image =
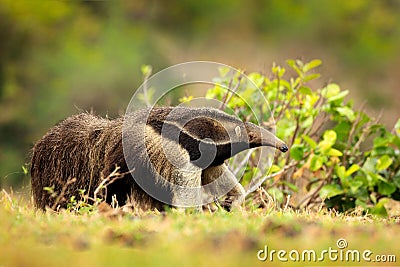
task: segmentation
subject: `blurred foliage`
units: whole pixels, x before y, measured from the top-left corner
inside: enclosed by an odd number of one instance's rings
[[[345,61],[349,71],[355,67],[360,67],[361,72],[366,68],[370,68],[376,71],[397,53],[400,40],[400,18],[397,14],[400,10],[400,2],[396,0],[386,0],[380,1],[366,0],[346,1],[342,0],[325,2],[322,6],[319,0],[275,0],[267,1],[251,0],[244,3],[238,0],[205,1],[199,2],[188,0],[180,1],[178,6],[175,2],[154,1],[158,4],[154,12],[157,16],[155,22],[179,36],[189,36],[193,38],[205,38],[228,31],[234,31],[243,27],[272,42],[281,45],[285,41],[289,42],[295,40],[301,45],[307,44],[313,47],[329,47],[338,58]],[[242,19],[237,19],[238,15]]]
[[[0,0],[0,140],[0,187],[19,186],[28,180],[21,167],[29,160],[29,150],[34,142],[59,120],[81,110],[95,110],[97,114],[114,116],[123,113],[134,90],[140,85],[141,78],[140,65],[151,64],[155,72],[179,60],[194,60],[207,58],[207,50],[217,49],[218,54],[224,54],[225,64],[234,62],[224,52],[228,46],[236,47],[231,57],[241,58],[242,44],[255,44],[263,49],[281,53],[287,59],[287,53],[303,56],[300,51],[320,51],[335,58],[346,77],[357,77],[363,89],[371,96],[370,100],[387,105],[396,98],[384,97],[379,89],[390,74],[390,68],[399,62],[398,48],[400,44],[400,4],[397,0],[328,1],[321,5],[320,1],[271,0],[267,1],[252,0],[245,2],[237,0],[173,1],[152,0],[116,1],[25,1]],[[189,55],[204,49],[193,58],[177,54]],[[245,58],[242,62],[252,62],[253,58]]]
[[[206,97],[218,99],[226,103],[227,108],[233,110],[245,120],[254,120],[254,109],[262,109],[262,121],[271,127],[276,123],[276,135],[288,144],[290,151],[285,157],[278,152],[265,184],[266,194],[270,194],[283,207],[288,204],[296,208],[310,207],[322,204],[337,211],[347,211],[359,207],[373,214],[386,216],[387,212],[384,205],[389,199],[400,200],[400,117],[391,131],[379,123],[379,119],[370,118],[362,109],[358,111],[353,108],[353,103],[343,100],[350,91],[342,90],[336,83],[329,83],[322,88],[313,88],[310,83],[321,76],[313,70],[321,64],[321,60],[313,60],[307,63],[297,60],[288,60],[287,64],[294,75],[287,75],[287,69],[274,65],[272,69],[272,77],[268,77],[256,72],[248,75],[252,82],[242,78],[242,73],[238,72],[233,77],[222,70],[216,86],[208,91]],[[243,179],[255,179],[253,174],[258,167],[257,161],[250,160]],[[245,97],[258,94],[259,87],[266,99]],[[232,91],[239,87],[244,89],[236,94],[225,89],[229,87]],[[257,157],[256,150],[252,156]],[[247,103],[241,99],[247,99]]]
[[[162,58],[158,56],[148,32],[147,26],[138,24],[133,27],[126,21],[120,19],[122,10],[116,1],[111,8],[109,2],[101,2],[102,9],[85,2],[47,1],[13,1],[1,0],[0,5],[0,38],[5,41],[0,44],[0,103],[2,112],[0,116],[0,184],[15,185],[21,183],[24,176],[21,166],[30,159],[28,152],[34,141],[40,138],[49,127],[63,118],[80,110],[94,110],[98,114],[114,116],[124,112],[131,94],[140,83],[142,77],[138,68],[143,62],[155,63],[159,66],[164,64]]]
[[[397,14],[400,8],[400,2],[395,0],[377,1],[368,0],[354,1],[342,1],[328,2],[321,6],[320,1],[315,0],[307,1],[280,1],[265,1],[258,9],[257,25],[264,31],[276,34],[282,34],[290,38],[293,36],[302,36],[302,38],[310,40],[316,40],[322,44],[331,46],[332,42],[334,42],[333,46],[339,54],[338,58],[345,58],[352,63],[349,67],[360,66],[377,69],[376,64],[383,64],[397,50],[399,39],[399,23],[400,19]],[[316,24],[316,15],[318,19]]]

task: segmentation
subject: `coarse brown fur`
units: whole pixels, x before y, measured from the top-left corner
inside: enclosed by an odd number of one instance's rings
[[[287,148],[284,143],[269,133],[267,139],[261,137],[262,128],[249,124],[245,124],[234,117],[215,109],[205,108],[176,108],[162,107],[158,108],[140,110],[130,115],[112,120],[102,118],[85,113],[69,117],[49,130],[34,146],[31,164],[32,190],[36,207],[42,209],[49,207],[65,207],[72,195],[79,199],[79,190],[84,189],[86,194],[92,197],[102,180],[119,167],[119,172],[124,174],[122,178],[116,180],[107,187],[106,202],[111,203],[113,195],[121,206],[129,201],[136,207],[144,210],[156,208],[161,211],[166,203],[173,206],[193,206],[203,198],[199,186],[211,183],[219,177],[224,177],[213,187],[208,189],[208,194],[217,195],[228,186],[230,189],[226,196],[232,198],[232,204],[241,204],[244,198],[244,190],[224,163],[226,159],[245,149],[263,145],[275,146],[285,152]],[[52,188],[56,196],[63,193],[62,199],[58,199],[44,189],[46,187]],[[236,149],[227,138],[236,135]],[[145,193],[156,190],[159,198]],[[239,126],[246,136],[235,134]],[[209,161],[209,152],[215,153],[215,159]],[[178,139],[171,138],[178,132]],[[67,183],[73,178],[77,180],[72,183]],[[166,129],[166,135],[160,134]]]

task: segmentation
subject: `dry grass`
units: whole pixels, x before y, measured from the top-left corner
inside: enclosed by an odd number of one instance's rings
[[[385,219],[368,216],[361,216],[357,213],[346,215],[321,210],[317,212],[306,211],[296,212],[288,210],[282,211],[275,209],[247,209],[230,213],[220,210],[212,214],[208,212],[199,213],[189,210],[171,210],[164,213],[146,212],[139,215],[134,215],[99,204],[92,212],[79,215],[64,210],[57,213],[34,211],[32,203],[4,191],[0,195],[0,266],[165,266],[226,266],[283,265],[290,266],[294,264],[299,266],[314,265],[347,265],[348,263],[339,261],[311,262],[281,262],[275,259],[273,263],[257,261],[257,252],[266,245],[271,249],[297,250],[312,249],[319,251],[331,247],[337,250],[336,241],[343,237],[348,243],[348,249],[371,250],[374,254],[395,255],[400,261],[400,253],[398,249],[398,234],[400,230],[400,218],[395,216]],[[377,263],[361,262],[350,263],[354,265],[377,265]],[[397,263],[384,263],[386,267]]]

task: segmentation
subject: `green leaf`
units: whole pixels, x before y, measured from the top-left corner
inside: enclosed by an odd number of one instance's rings
[[[341,141],[343,141],[347,143],[350,131],[352,127],[352,123],[351,123],[347,120],[343,120],[340,122],[333,128],[334,130],[337,134],[337,139]]]
[[[383,195],[389,196],[390,195],[396,191],[396,186],[392,184],[385,181],[380,181],[378,184],[378,192]]]
[[[388,215],[387,211],[384,205],[385,204],[387,203],[387,199],[383,198],[384,199],[380,199],[378,203],[373,207],[368,210],[371,214],[383,217],[387,217]]]
[[[354,164],[345,172],[345,176],[347,177],[352,175],[352,174],[360,169],[360,166],[356,164]]]
[[[21,166],[24,174],[25,175],[29,174],[28,173],[28,168],[26,166],[23,165]]]
[[[332,97],[328,99],[328,102],[331,102],[342,99],[347,95],[350,93],[348,92],[350,91],[346,90],[344,91],[343,91]]]
[[[348,181],[348,185],[350,188],[350,190],[352,194],[356,194],[361,186],[363,185],[362,181],[357,180],[353,180],[349,179]]]
[[[338,157],[343,155],[344,154],[340,151],[336,149],[332,148],[330,148],[327,153],[324,153],[328,156],[334,156]]]
[[[341,179],[345,179],[347,177],[346,173],[345,168],[344,166],[337,166],[335,169],[336,175]]]
[[[299,90],[299,93],[303,95],[312,95],[312,90],[310,88],[302,86]]]
[[[300,59],[298,59],[295,61],[297,65],[298,66],[301,68],[303,68],[304,64]]]
[[[363,208],[363,209],[367,209],[367,203],[364,201],[357,198],[355,202],[356,206],[359,206]]]
[[[373,140],[374,146],[375,147],[386,146],[393,141],[394,137],[393,135],[388,135],[390,136],[377,137]]]
[[[218,70],[221,77],[225,77],[229,72],[231,69],[227,67],[219,67],[219,68]]]
[[[141,67],[141,71],[143,76],[148,77],[151,75],[152,71],[152,66],[148,65],[142,65]]]
[[[302,74],[302,72],[298,66],[297,67],[298,61],[292,60],[288,60],[286,61],[289,66],[294,70],[295,70],[298,75],[301,76]]]
[[[356,118],[355,115],[354,111],[350,108],[346,106],[342,107],[337,107],[336,110],[340,115],[347,117],[349,121],[353,122],[355,119]]]
[[[292,145],[292,147],[290,149],[290,155],[293,159],[298,161],[302,160],[304,155],[304,151],[305,149],[303,145],[294,144],[296,145]]]
[[[280,66],[276,66],[274,62],[273,64],[272,71],[274,75],[275,75],[280,78],[284,75],[285,71],[285,68],[283,68]]]
[[[308,128],[313,124],[314,120],[315,119],[311,116],[308,116],[303,122],[302,121],[300,126],[303,128]]]
[[[340,88],[337,84],[333,83],[330,83],[332,84],[328,84],[325,88],[323,88],[321,92],[324,97],[329,100],[331,98],[335,96],[340,93]]]
[[[393,144],[398,148],[400,149],[400,134],[399,136],[395,136],[393,140]]]
[[[299,77],[297,77],[297,78],[293,80],[293,77],[291,80],[291,88],[293,88],[297,87],[300,83],[302,79]]]
[[[331,130],[326,130],[323,136],[323,140],[319,143],[319,147],[324,151],[324,150],[328,150],[330,148],[335,144],[337,137],[337,135],[335,131]]]
[[[400,169],[393,178],[393,184],[397,186],[399,189],[400,187]]]
[[[394,127],[396,131],[396,134],[399,135],[400,135],[400,120],[399,118]]]
[[[334,144],[336,141],[337,135],[335,131],[331,130],[327,130],[327,132],[326,130],[323,136],[323,139],[330,142],[332,144]]]
[[[311,149],[315,149],[317,146],[317,144],[313,139],[308,136],[303,134],[302,137],[304,140],[304,141],[308,143],[311,148]]]
[[[259,73],[256,72],[248,74],[248,76],[253,83],[259,88],[261,87],[264,82],[265,78],[264,76]]]
[[[289,82],[285,80],[280,80],[280,84],[285,88],[289,90],[291,90],[291,86]]]
[[[314,80],[320,77],[322,75],[318,74],[314,73],[314,74],[307,75],[304,79],[303,78],[304,82],[308,82],[309,81]]]
[[[322,63],[322,61],[318,59],[315,59],[305,64],[303,68],[304,72],[307,72],[321,65]]]
[[[393,162],[392,157],[391,159],[388,155],[384,155],[377,160],[376,169],[379,171],[381,171],[388,168],[392,163]]]
[[[319,193],[320,197],[323,199],[328,199],[335,196],[343,194],[344,192],[340,187],[339,185],[333,184],[327,184],[322,187]]]
[[[364,163],[362,167],[363,170],[367,172],[374,172],[375,170],[375,166],[377,161],[376,158],[367,158]]]
[[[281,167],[277,166],[278,165],[273,164],[269,170],[268,174],[269,173],[270,174],[275,173],[281,170]]]
[[[279,69],[278,76],[279,77],[281,78],[284,74],[286,72],[285,68],[280,67],[282,68]]]
[[[393,148],[386,146],[381,146],[377,147],[374,147],[374,148],[371,153],[371,156],[374,157],[386,155],[393,157],[395,156],[395,150]]]
[[[369,192],[361,181],[356,181],[355,183],[350,185],[350,190],[348,190],[348,194],[351,198],[354,197],[360,201],[364,202],[365,203],[370,202],[369,199]],[[358,186],[359,185],[361,186]]]
[[[54,187],[43,187],[43,190],[47,192],[48,193],[54,193]]]
[[[378,182],[384,181],[382,182],[386,182],[386,179],[384,178],[380,175],[374,172],[368,172],[367,175],[367,179],[368,179],[370,183],[369,182],[369,186],[374,186],[378,184],[380,183]]]
[[[370,194],[370,198],[372,202],[372,203],[376,204],[377,203],[377,199],[375,194]]]
[[[283,193],[279,189],[275,187],[272,187],[267,190],[267,191],[270,196],[279,203],[282,203],[284,199],[284,197]]]
[[[295,185],[289,182],[285,181],[283,181],[282,184],[287,186],[288,188],[294,192],[298,192],[298,187]]]
[[[194,97],[192,96],[184,96],[180,98],[177,100],[181,103],[189,102],[193,100]]]
[[[373,172],[368,172],[368,174],[376,184],[380,181],[385,181],[387,180],[380,175],[380,174]]]
[[[324,159],[320,156],[316,155],[314,155],[311,160],[310,166],[310,170],[313,171],[315,171],[319,169],[323,166]]]

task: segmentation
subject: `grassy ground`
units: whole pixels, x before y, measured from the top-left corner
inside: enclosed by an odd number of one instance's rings
[[[0,197],[0,267],[23,266],[166,266],[311,266],[331,265],[384,266],[400,266],[399,240],[400,236],[400,219],[395,216],[385,219],[374,218],[369,216],[341,215],[322,211],[318,212],[269,211],[263,210],[227,212],[219,211],[212,214],[172,210],[164,214],[149,213],[138,216],[110,211],[96,211],[91,214],[79,215],[63,212],[58,214],[44,213],[35,211],[30,203],[9,195],[2,191]],[[300,260],[295,262],[289,259],[289,254],[283,255],[289,262],[281,262],[274,253],[272,263],[269,257],[264,262],[257,260],[257,252],[267,246],[269,253],[273,250],[284,250],[288,253],[295,249],[299,252]],[[372,261],[347,262],[345,256],[348,250],[358,250],[362,254],[364,250],[370,250],[372,254],[366,253]],[[316,250],[317,261],[308,261],[307,256],[303,262],[301,256],[304,250]],[[372,262],[380,255],[385,256],[392,255],[396,257],[396,262]],[[326,253],[324,261],[318,261],[323,250],[338,250],[338,252],[331,251],[332,261]],[[347,248],[338,249],[337,240],[343,238],[347,243]],[[339,260],[341,252],[344,259]],[[336,254],[339,258],[334,260]],[[294,251],[291,256],[296,256]]]

